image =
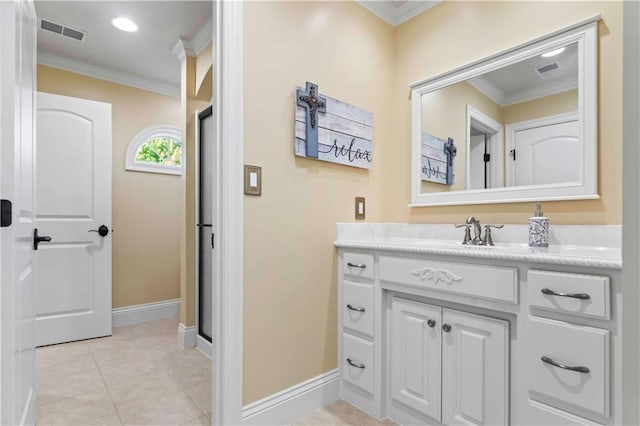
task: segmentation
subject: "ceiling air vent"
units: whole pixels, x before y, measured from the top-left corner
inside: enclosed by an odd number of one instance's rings
[[[43,30],[49,31],[59,35],[67,37],[79,41],[84,41],[86,36],[86,32],[62,25],[48,20],[42,19],[41,21],[40,28]]]
[[[538,75],[542,78],[546,78],[547,77],[555,74],[554,70],[555,71],[558,71],[560,68],[558,64],[556,62],[546,65],[540,67],[535,70]]]

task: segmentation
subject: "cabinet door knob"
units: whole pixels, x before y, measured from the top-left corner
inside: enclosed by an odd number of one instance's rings
[[[436,321],[432,319],[429,319],[427,322],[428,327],[432,328],[435,327],[436,323]]]
[[[448,324],[443,324],[442,329],[443,331],[448,333],[449,332],[450,332],[452,327]]]

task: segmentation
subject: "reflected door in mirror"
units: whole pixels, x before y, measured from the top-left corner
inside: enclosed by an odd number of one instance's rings
[[[578,122],[576,120],[567,122],[526,129],[515,132],[514,149],[511,159],[513,163],[513,186],[534,185],[543,185],[575,182],[579,182],[579,169],[576,159],[581,158],[581,149],[578,137]]]

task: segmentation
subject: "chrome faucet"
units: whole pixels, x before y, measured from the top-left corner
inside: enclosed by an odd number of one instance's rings
[[[491,230],[491,228],[501,229],[505,225],[484,225],[485,231],[484,238],[482,235],[482,227],[479,220],[472,216],[469,216],[463,224],[454,225],[458,228],[465,228],[465,233],[462,245],[494,246]],[[471,237],[471,227],[474,227],[474,238]]]
[[[475,245],[481,245],[482,243],[482,235],[481,237],[482,230],[481,225],[479,220],[472,216],[471,216],[467,218],[465,224],[473,226],[474,230],[474,236],[472,240],[471,239],[470,244]]]

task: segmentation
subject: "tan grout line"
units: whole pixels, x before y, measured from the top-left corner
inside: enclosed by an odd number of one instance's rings
[[[92,358],[93,358],[101,378],[106,391],[112,404],[116,414],[121,424],[124,424],[120,415],[120,413],[117,406],[114,401],[108,386],[106,382],[102,371],[93,351],[93,350],[90,345],[90,351]]]

